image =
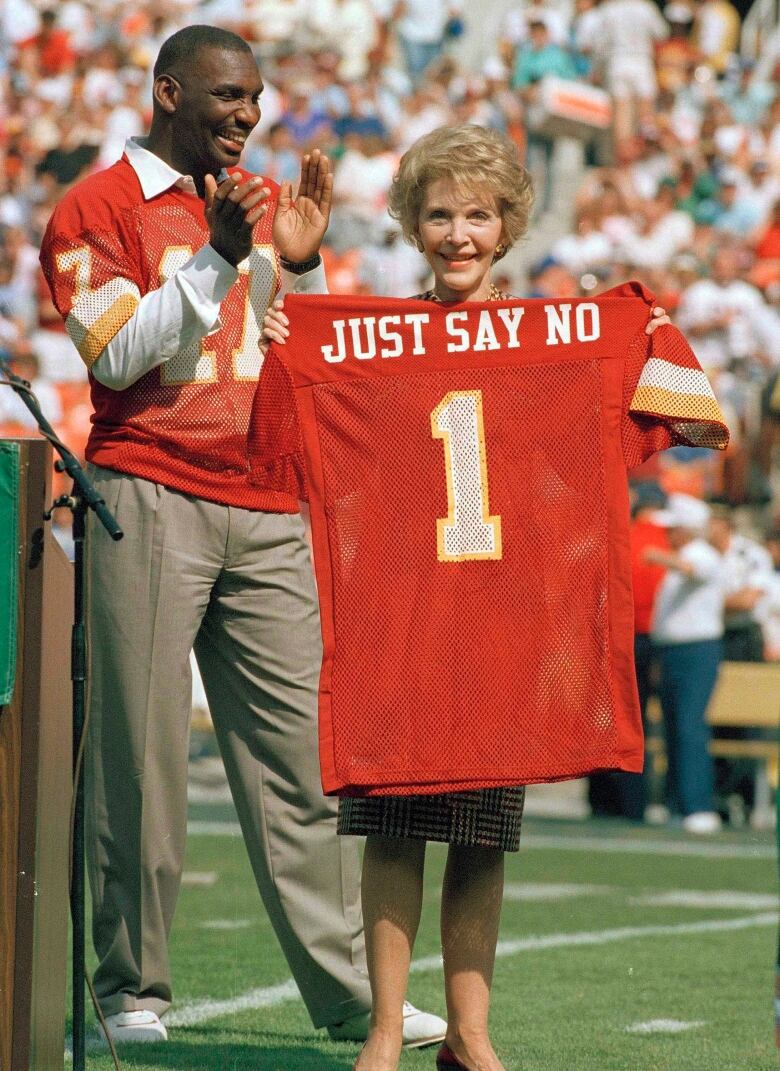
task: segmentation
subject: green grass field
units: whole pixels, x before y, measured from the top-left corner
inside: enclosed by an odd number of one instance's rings
[[[507,892],[493,992],[492,1026],[495,1045],[510,1071],[763,1071],[780,1066],[773,1044],[772,988],[777,931],[772,916],[777,883],[773,833],[725,833],[702,841],[675,831],[640,829],[616,822],[573,822],[527,819],[521,853],[507,857]],[[186,870],[171,946],[175,991],[167,1045],[125,1047],[120,1053],[124,1067],[136,1071],[171,1069],[206,1071],[350,1071],[357,1047],[333,1042],[311,1028],[261,906],[229,805],[193,805]],[[418,1006],[444,1013],[441,973],[435,962],[438,946],[438,900],[445,849],[429,846],[423,921],[415,950],[409,997]],[[411,1071],[434,1068],[434,1049],[404,1053],[401,1066]],[[87,1067],[106,1071],[113,1066],[108,1052],[90,1044]]]

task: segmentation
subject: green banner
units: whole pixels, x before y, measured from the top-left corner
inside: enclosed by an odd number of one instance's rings
[[[17,632],[18,537],[20,450],[19,444],[0,441],[0,705],[7,704],[13,695],[16,664]]]

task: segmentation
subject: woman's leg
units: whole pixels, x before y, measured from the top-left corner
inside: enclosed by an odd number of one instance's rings
[[[503,893],[504,869],[504,852],[497,849],[450,845],[443,886],[441,913],[441,932],[448,1017],[447,1045],[466,1067],[475,1071],[503,1071],[503,1066],[493,1050],[488,1033],[488,1011]]]
[[[368,969],[372,995],[372,1011],[368,1038],[355,1065],[356,1071],[395,1071],[402,1048],[403,1010],[412,950],[420,919],[426,841],[418,839],[395,838],[370,835],[366,841],[362,877],[362,900]]]

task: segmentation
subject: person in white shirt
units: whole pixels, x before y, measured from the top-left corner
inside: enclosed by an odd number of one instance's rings
[[[714,810],[714,766],[709,750],[710,730],[706,720],[706,709],[715,686],[722,655],[724,583],[720,554],[703,538],[711,515],[706,503],[685,494],[671,494],[666,509],[655,514],[654,521],[668,530],[670,552],[648,547],[644,558],[668,569],[656,598],[651,636],[659,654],[660,676],[659,693],[662,707],[667,748],[667,797],[671,813],[681,815],[683,828],[692,833],[712,833],[720,828],[720,817]]]
[[[407,70],[413,82],[417,84],[428,67],[439,55],[443,49],[449,24],[460,16],[462,0],[401,0],[396,9],[395,27],[404,57]]]
[[[721,555],[725,585],[724,658],[730,661],[748,661],[755,662],[764,660],[764,644],[762,630],[755,612],[773,586],[773,563],[769,551],[758,542],[737,532],[733,513],[727,506],[714,509],[710,522],[708,535],[709,541]]]
[[[724,620],[724,660],[741,662],[764,662],[767,645],[763,625],[777,597],[777,576],[770,552],[761,544],[737,531],[733,513],[726,505],[713,508],[708,535],[709,541],[721,556],[725,587]],[[742,815],[753,807],[755,800],[754,764],[752,760],[720,757],[715,762],[716,798],[723,801],[730,816]],[[715,726],[714,737],[736,735],[743,739],[756,739],[756,731],[746,728],[738,731],[730,727],[727,732]]]
[[[629,138],[634,130],[632,112],[635,105],[640,125],[654,126],[653,110],[658,88],[655,72],[654,57],[654,45],[668,36],[669,27],[656,6],[648,0],[607,0],[599,6],[600,26],[594,50],[595,56],[603,61],[606,84],[615,101],[615,141],[622,142]]]
[[[692,348],[705,371],[716,371],[726,368],[732,360],[754,356],[761,352],[772,356],[780,331],[780,320],[756,288],[739,278],[740,266],[737,254],[730,248],[720,248],[713,258],[710,278],[700,279],[682,293],[676,323],[689,339]]]

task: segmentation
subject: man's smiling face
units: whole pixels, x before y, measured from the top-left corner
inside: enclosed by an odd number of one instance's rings
[[[174,131],[176,165],[180,171],[193,175],[196,180],[209,173],[216,175],[221,169],[238,165],[246,139],[260,119],[259,97],[264,86],[256,62],[250,52],[203,47],[198,50],[189,69],[176,76],[180,89],[180,96],[175,115]]]

